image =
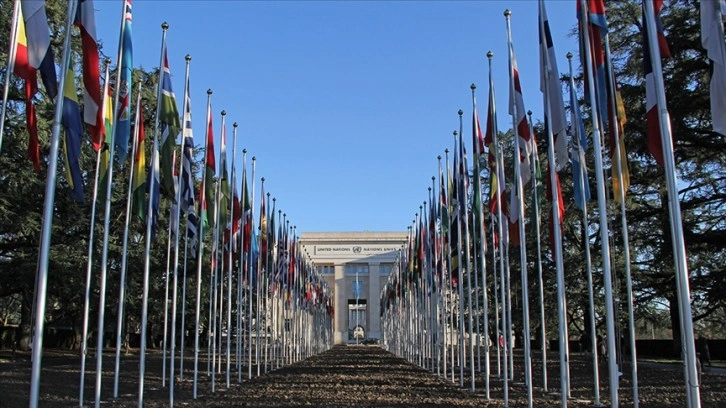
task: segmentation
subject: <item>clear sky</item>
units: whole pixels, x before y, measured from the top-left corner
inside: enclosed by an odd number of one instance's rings
[[[260,178],[265,177],[265,187],[298,231],[405,231],[427,195],[432,176],[439,174],[436,157],[454,145],[452,131],[459,128],[457,110],[464,109],[464,136],[468,147],[471,143],[471,83],[476,83],[481,125],[485,127],[488,85],[487,50],[495,53],[493,64],[500,130],[511,128],[511,116],[507,116],[508,84],[505,8],[512,10],[512,37],[520,71],[526,108],[533,111],[536,122],[543,118],[538,66],[537,2],[532,0],[494,1],[180,1],[140,0],[133,2],[134,66],[152,70],[160,61],[161,22],[168,22],[167,44],[174,89],[181,113],[183,97],[185,54],[193,56],[190,69],[194,143],[203,148],[207,89],[213,89],[212,104],[218,156],[221,110],[227,111],[228,147],[231,161],[231,123],[239,122],[237,151],[233,154],[240,174],[243,148],[256,157],[255,212],[259,210]],[[576,23],[575,2],[559,0],[546,2],[560,72],[567,72],[566,52],[577,55],[576,40],[570,34]],[[116,56],[122,1],[96,0],[97,31],[106,54]]]

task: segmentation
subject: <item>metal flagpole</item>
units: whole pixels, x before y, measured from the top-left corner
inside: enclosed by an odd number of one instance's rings
[[[595,316],[595,310],[593,284],[592,277],[592,268],[590,252],[589,225],[588,218],[587,203],[583,195],[582,221],[583,227],[583,240],[587,269],[587,273],[589,304],[590,334],[592,359],[593,363],[593,380],[594,406],[600,406],[599,375],[597,345],[597,334]],[[584,152],[580,143],[582,136],[579,132],[583,131],[577,122],[571,125],[575,130],[577,154],[580,162],[580,166],[578,170],[580,174],[580,188],[584,195],[585,181],[585,171]],[[575,91],[574,85],[572,63],[573,54],[568,52],[567,56],[569,67],[570,88],[573,95]],[[580,109],[576,106],[571,106],[571,109]],[[571,99],[576,102],[576,97]]]
[[[449,333],[451,348],[450,359],[451,377],[451,383],[455,382],[454,370],[455,354],[455,348],[453,336],[454,332],[454,297],[452,281],[453,273],[451,265],[452,265],[451,230],[451,221],[452,215],[450,210],[452,206],[448,200],[447,203],[448,222],[447,229],[447,246],[449,246],[447,253],[447,270],[449,274],[447,281],[447,289],[449,296]],[[448,183],[451,179],[449,161],[449,150],[445,148],[445,161],[447,177],[447,189],[449,189]],[[450,191],[447,191],[447,197],[450,201]]]
[[[488,70],[491,103],[489,107],[492,124],[492,141],[491,146],[494,150],[495,170],[497,182],[496,200],[497,206],[497,227],[498,241],[499,263],[501,294],[501,310],[502,316],[500,329],[498,313],[495,313],[497,324],[497,353],[498,375],[502,379],[500,352],[504,351],[504,357],[503,359],[505,367],[504,385],[505,405],[508,404],[508,388],[506,380],[506,350],[500,350],[501,346],[499,341],[499,337],[504,331],[504,325],[506,320],[504,314],[505,307],[504,290],[503,241],[501,202],[501,194],[504,180],[500,173],[500,161],[498,151],[500,150],[498,140],[498,128],[496,116],[496,110],[494,85],[492,73],[492,60],[494,55],[492,51],[487,52],[489,72]],[[496,288],[496,273],[494,279],[495,301],[497,301]],[[497,248],[492,252],[494,265],[496,265],[496,258],[494,257]],[[498,301],[495,308],[499,309]],[[494,245],[494,236],[491,243]],[[494,227],[492,233],[495,234]]]
[[[1,151],[4,132],[4,128],[10,82],[10,77],[14,69],[17,50],[17,36],[20,12],[20,0],[14,0],[14,5],[11,26],[11,30],[9,48],[4,81],[2,108],[0,115],[0,149]],[[81,404],[83,399],[82,396],[83,392],[81,387]]]
[[[701,406],[700,395],[700,386],[697,373],[695,343],[693,335],[693,327],[688,276],[688,270],[680,205],[678,197],[678,179],[676,171],[669,113],[667,109],[663,73],[658,45],[656,41],[656,26],[653,6],[652,2],[644,1],[645,17],[649,38],[649,46],[658,104],[660,130],[662,142],[664,162],[664,169],[669,200],[669,210],[671,222],[672,238],[681,323],[681,329],[683,344],[682,348],[687,372],[687,386],[690,391],[688,404],[689,408],[697,408]]]
[[[440,318],[440,322],[442,329],[441,337],[443,341],[442,350],[442,370],[444,379],[448,379],[447,366],[447,331],[446,298],[447,289],[444,285],[446,280],[446,265],[444,257],[445,252],[444,245],[444,229],[449,227],[444,225],[443,212],[441,197],[445,197],[446,192],[444,184],[442,165],[441,161],[442,157],[438,154],[437,158],[438,164],[439,183],[438,212],[440,220],[440,228],[437,229],[437,233],[440,235],[439,240],[441,250],[439,254],[440,258],[440,264],[441,272],[439,284],[439,289],[440,293],[439,298]]]
[[[98,194],[99,168],[103,146],[101,146],[97,152],[96,165],[96,173],[94,177],[94,186],[92,198],[91,213],[91,225],[89,235],[89,239],[88,258],[86,276],[86,284],[84,296],[83,322],[81,351],[81,369],[79,391],[79,405],[83,406],[84,401],[85,381],[85,372],[87,352],[90,300],[90,294],[92,277],[93,259],[93,248],[95,231],[96,205]],[[110,58],[106,58],[104,62],[105,77],[104,88],[104,96],[107,95],[109,84],[109,72]],[[101,109],[105,109],[106,105],[105,103]],[[105,113],[101,116],[105,118]]]
[[[132,211],[133,177],[133,169],[135,164],[138,148],[138,139],[140,130],[142,125],[140,118],[141,94],[141,83],[138,83],[137,106],[134,122],[135,124],[132,146],[132,153],[131,157],[125,219],[121,268],[119,290],[119,299],[116,332],[115,366],[114,371],[114,399],[118,398],[118,385],[120,374],[120,355],[123,333],[125,295],[126,287],[127,257],[128,239],[130,219],[130,215]],[[109,167],[113,164],[109,162]]]
[[[51,240],[53,209],[54,209],[57,165],[63,101],[63,97],[58,95],[56,99],[49,156],[49,160],[43,211],[43,223],[41,233],[41,244],[39,250],[39,259],[37,276],[34,331],[33,336],[31,382],[29,405],[32,408],[38,407],[43,336],[45,317],[49,255]],[[68,0],[67,19],[65,30],[66,34],[70,33],[73,20],[76,13],[77,0]],[[70,56],[70,35],[65,35],[61,67],[67,67]],[[58,85],[59,89],[63,89],[67,70],[63,69],[61,73]]]
[[[186,297],[187,275],[187,267],[188,237],[189,223],[188,219],[185,227],[184,250],[184,261],[182,283],[182,305],[181,309],[180,342],[180,353],[179,376],[179,381],[182,382],[184,373],[184,355],[186,331],[185,317],[186,313]]]
[[[177,223],[174,241],[173,280],[172,299],[171,337],[170,374],[169,403],[172,407],[174,403],[175,356],[176,344],[177,303],[179,255],[179,228],[181,213],[181,179],[175,185],[176,190],[175,193],[176,206],[171,205],[171,211],[175,211],[174,215],[170,220],[170,224]],[[189,72],[191,57],[188,53],[185,57],[185,76],[184,105],[187,105],[188,84]],[[183,173],[183,165],[184,159],[182,156],[179,161],[179,178],[181,178]],[[168,136],[176,139],[177,135],[170,135]],[[183,338],[183,325],[181,332]],[[182,135],[182,147],[184,142]],[[186,107],[183,111],[186,112]]]
[[[206,178],[203,173],[200,189],[199,216],[198,221],[198,244],[197,269],[196,299],[195,322],[194,366],[193,383],[193,399],[197,400],[198,370],[199,344],[200,326],[201,291],[204,241],[204,224],[202,218],[202,214],[205,209],[206,201],[205,186]],[[205,172],[207,165],[207,156],[206,152],[208,147],[209,126],[206,126],[205,136],[205,153],[204,166]],[[211,100],[212,90],[208,88],[207,93],[208,97],[207,104],[207,121],[211,116]]]
[[[587,16],[587,5],[584,0],[580,0],[581,8],[581,20],[585,25],[580,28],[584,37],[584,41],[587,46],[583,47],[585,51],[585,73],[588,79],[588,90],[592,112],[593,144],[595,157],[596,177],[596,184],[598,199],[598,206],[603,268],[603,278],[605,297],[606,321],[608,360],[608,370],[609,374],[611,406],[617,408],[619,404],[618,390],[619,386],[618,370],[615,352],[615,329],[610,256],[609,231],[607,224],[607,215],[605,189],[602,160],[602,149],[601,145],[597,103],[590,47],[589,24]]]
[[[482,289],[483,321],[483,328],[485,336],[484,342],[485,382],[485,395],[488,401],[490,398],[490,388],[489,384],[490,368],[489,354],[490,350],[489,343],[490,339],[488,321],[488,288],[486,276],[487,275],[486,260],[486,233],[484,225],[483,203],[481,177],[481,160],[484,156],[484,152],[479,150],[481,147],[476,139],[480,135],[474,135],[474,144],[473,149],[475,153],[474,173],[477,180],[478,191],[474,192],[479,203],[477,216],[478,220],[475,227],[476,236],[479,240],[479,262],[481,265]],[[476,101],[474,93],[476,88],[474,84],[471,85],[474,108],[474,112],[477,112],[476,107]],[[480,132],[479,124],[477,121],[477,128]],[[478,122],[478,115],[476,118]]]
[[[162,356],[162,387],[165,387],[166,383],[166,368],[167,364],[166,360],[167,356],[168,331],[169,293],[169,278],[171,255],[171,248],[172,222],[174,209],[170,207],[170,213],[169,217],[170,221],[168,227],[167,243],[166,266],[164,277],[165,286],[164,309],[164,316],[163,329],[164,333],[163,337]]]
[[[250,245],[248,268],[248,336],[249,341],[248,348],[248,379],[252,379],[252,300],[253,296],[252,281],[252,276],[253,268],[252,261],[253,259],[252,254],[253,246],[250,241]],[[251,242],[254,234],[254,203],[254,190],[256,162],[256,158],[253,155],[251,164],[252,172],[251,189],[250,212],[250,216],[249,220],[250,224],[250,236],[249,238]]]
[[[501,314],[501,318],[502,332],[500,336],[502,340],[503,376],[503,388],[504,406],[509,407],[509,386],[508,382],[511,376],[513,377],[513,370],[508,368],[511,354],[511,350],[508,346],[512,343],[509,335],[511,332],[510,327],[511,299],[509,296],[509,273],[508,264],[505,270],[505,254],[508,262],[508,233],[506,243],[503,234],[504,231],[509,231],[503,229],[502,203],[501,196],[504,178],[503,161],[503,146],[498,140],[498,129],[495,121],[493,130],[496,149],[495,153],[498,184],[497,201],[497,208],[499,243],[500,288],[502,305]],[[508,228],[508,219],[507,224],[504,228]]]
[[[261,308],[261,282],[263,279],[263,275],[261,269],[261,255],[258,253],[256,265],[257,277],[255,284],[256,294],[257,294],[256,298],[255,339],[255,360],[257,368],[257,376],[259,377],[261,373],[261,369],[260,365],[261,359],[260,348],[260,344]],[[261,201],[264,200],[264,176],[261,180]],[[261,250],[261,245],[259,245],[261,235],[257,236],[258,246],[258,250]],[[250,205],[254,208],[254,200]],[[261,213],[259,217],[263,217]]]
[[[139,408],[143,407],[144,387],[145,361],[146,354],[148,306],[149,277],[150,267],[150,248],[152,236],[152,225],[154,194],[155,189],[150,185],[149,188],[149,202],[146,217],[147,226],[146,230],[143,283],[142,296],[142,308],[141,337],[139,369],[139,389],[138,402]],[[159,115],[161,108],[161,92],[162,84],[159,80],[157,94],[157,104],[151,169],[152,173],[150,179],[151,183],[153,183],[155,171],[158,175],[159,158],[158,153]],[[160,80],[164,64],[164,57],[166,50],[166,33],[169,27],[167,23],[162,23],[162,41],[160,61]]]
[[[240,230],[241,234],[240,263],[238,281],[238,351],[238,383],[242,383],[242,361],[244,358],[244,349],[242,346],[244,321],[243,320],[244,295],[243,278],[244,273],[247,273],[247,277],[248,285],[250,280],[249,271],[244,270],[247,263],[247,256],[245,253],[245,242],[246,238],[245,229],[246,218],[244,202],[247,195],[246,174],[246,160],[247,150],[243,148],[242,167],[243,167],[242,176],[242,185],[240,197],[242,201],[241,209],[242,213]]]
[[[459,348],[459,386],[463,388],[464,386],[464,370],[466,354],[465,352],[464,335],[464,316],[463,293],[463,275],[462,266],[463,262],[461,254],[461,240],[462,236],[461,231],[461,204],[456,197],[457,202],[455,210],[459,214],[457,218],[457,244],[458,274],[458,280],[457,284],[458,288],[459,328],[459,336],[458,340]],[[458,132],[454,130],[455,146],[457,145]],[[462,150],[454,154],[459,156],[459,160],[464,160],[461,156]],[[459,177],[456,177],[455,183],[459,184]],[[454,169],[455,174],[460,169]],[[457,186],[457,192],[460,187],[461,186]]]
[[[463,181],[468,177],[467,172],[464,150],[463,133],[463,111],[459,109],[460,135],[459,141],[460,155],[460,166],[463,171],[462,178],[459,180],[461,189],[459,193],[463,200],[458,203],[461,209],[460,214],[461,220],[460,237],[464,240],[459,242],[463,252],[463,258],[459,265],[459,269],[462,275],[466,270],[467,280],[467,293],[468,321],[468,329],[469,343],[468,347],[471,384],[470,391],[475,392],[475,374],[473,340],[473,312],[471,271],[469,247],[468,199],[467,183]]]
[[[226,376],[226,388],[229,389],[230,385],[231,357],[232,322],[232,276],[234,271],[233,264],[233,244],[234,222],[234,195],[230,201],[230,223],[228,264],[227,311],[227,323]],[[235,159],[238,123],[234,121],[233,125],[232,174],[232,185],[236,187]]]
[[[559,186],[557,182],[557,177],[554,148],[554,137],[551,126],[545,126],[547,134],[549,170],[553,226],[555,246],[554,250],[557,280],[557,289],[558,293],[557,300],[559,320],[559,340],[561,403],[562,408],[567,407],[567,400],[569,392],[569,373],[567,369],[567,324],[565,312],[566,302],[566,296],[563,263],[562,246],[561,215],[559,209]],[[542,51],[544,85],[543,89],[546,117],[552,119],[552,108],[548,83],[552,74],[550,71],[552,64],[549,59],[546,39],[549,35],[545,32],[544,19],[544,2],[539,0],[540,14],[539,25]]]
[[[623,180],[623,176],[624,161],[626,158],[621,156],[623,152],[620,148],[620,138],[617,114],[616,91],[615,77],[613,71],[610,53],[609,35],[604,35],[606,68],[608,77],[609,95],[608,105],[615,117],[615,123],[610,123],[609,126],[615,140],[616,147],[614,156],[616,169],[620,182],[619,194],[621,222],[621,228],[623,239],[623,255],[625,259],[626,294],[628,306],[628,325],[630,344],[630,349],[633,397],[634,408],[638,408],[639,406],[636,341],[632,286],[630,252],[629,244],[628,225],[626,216],[625,197],[625,188]]]
[[[216,345],[218,336],[217,327],[218,297],[219,293],[218,284],[219,238],[221,191],[221,176],[216,182],[214,205],[214,230],[212,256],[213,257],[210,272],[210,279],[211,285],[210,289],[209,320],[209,325],[210,339],[208,342],[208,376],[211,371],[211,390],[213,394],[216,389],[216,379],[217,349]],[[224,138],[226,111],[221,112],[221,134]],[[220,144],[220,162],[225,164],[226,158],[221,156],[227,152],[222,152],[222,148],[225,144],[224,139]],[[224,169],[220,169],[220,175],[223,174]]]
[[[534,235],[537,247],[538,289],[539,287],[540,309],[541,343],[542,355],[543,377],[543,391],[548,392],[547,379],[546,331],[545,316],[543,279],[542,268],[541,247],[540,234],[540,221],[538,189],[535,185],[533,189],[533,208],[535,220],[534,223]],[[532,177],[536,184],[535,176],[536,170],[539,167],[539,158],[537,153],[537,149],[533,149],[532,156]],[[531,133],[531,137],[533,137],[533,129],[534,123],[532,119],[532,112],[528,110],[529,121]]]
[[[524,221],[524,195],[523,176],[521,173],[521,158],[519,150],[519,139],[517,117],[517,104],[513,103],[512,107],[513,127],[515,133],[515,137],[513,142],[515,161],[515,171],[517,195],[517,201],[519,218],[518,220],[520,240],[520,259],[522,295],[523,322],[524,364],[528,406],[532,408],[532,385],[530,340],[529,303],[525,230]],[[504,12],[507,29],[507,36],[509,51],[510,91],[513,96],[516,91],[514,81],[513,49],[511,39],[511,11],[507,10]],[[524,154],[527,155],[526,147]]]

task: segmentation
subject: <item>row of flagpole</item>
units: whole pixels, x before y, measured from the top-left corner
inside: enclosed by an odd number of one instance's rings
[[[180,215],[182,208],[187,216],[186,230],[196,232],[185,240],[184,279],[182,288],[182,354],[186,314],[186,249],[190,237],[193,245],[198,245],[193,394],[197,398],[202,273],[206,202],[205,193],[213,190],[214,248],[211,269],[210,293],[222,309],[224,280],[217,279],[217,260],[222,260],[221,274],[227,272],[226,357],[226,386],[230,388],[231,342],[236,338],[238,382],[242,380],[242,344],[246,328],[250,333],[247,344],[251,377],[253,335],[251,329],[255,321],[255,362],[258,376],[263,363],[266,372],[320,352],[332,345],[332,298],[326,283],[299,249],[294,229],[283,223],[274,231],[274,206],[270,213],[264,213],[264,194],[261,203],[260,235],[254,230],[254,157],[252,166],[252,202],[245,195],[245,210],[248,211],[243,222],[237,196],[234,161],[232,167],[235,197],[229,197],[229,180],[226,179],[226,164],[215,182],[212,121],[211,121],[211,91],[208,91],[208,119],[204,177],[200,193],[199,214],[195,213],[193,173],[192,175],[193,139],[188,85],[190,57],[187,56],[183,126],[179,124],[176,100],[171,90],[171,76],[166,56],[166,23],[163,24],[152,155],[147,200],[146,196],[144,120],[142,115],[141,83],[137,95],[123,237],[118,303],[113,398],[119,398],[120,352],[125,322],[127,251],[131,213],[139,213],[145,225],[140,345],[139,351],[138,406],[143,406],[145,380],[152,244],[159,223],[160,185],[170,180],[164,175],[174,172],[176,137],[182,131],[181,159],[178,167],[183,181],[175,180],[169,195],[171,200],[167,265],[172,264],[171,340],[167,341],[169,266],[164,278],[166,286],[162,386],[165,386],[168,341],[170,348],[169,403],[174,404]],[[81,377],[79,382],[79,405],[84,405],[87,341],[89,336],[90,295],[94,270],[93,255],[96,207],[100,186],[106,186],[98,291],[99,295],[94,406],[101,406],[108,253],[115,153],[118,147],[119,161],[122,164],[128,145],[128,132],[131,124],[131,0],[123,1],[116,81],[117,85],[111,98],[109,60],[105,61],[105,80],[101,90],[100,77],[85,74],[94,70],[85,61],[98,63],[92,0],[79,5],[77,1],[69,0],[65,33],[71,33],[71,24],[80,24],[84,36],[84,84],[87,95],[103,96],[89,101],[85,97],[87,114],[95,106],[98,114],[88,119],[96,150],[96,169],[91,203],[91,221],[81,343]],[[36,277],[30,407],[38,407],[51,230],[52,228],[61,123],[67,129],[64,144],[68,150],[72,123],[63,107],[65,101],[80,116],[74,95],[56,98],[49,158],[38,273]],[[26,41],[31,50],[37,37],[48,30],[44,4],[15,0],[10,54],[16,45]],[[229,232],[226,264],[216,248],[220,227],[219,203],[225,186],[230,215],[223,220]],[[212,357],[218,353],[221,362],[224,318],[215,306]],[[61,68],[70,67],[70,35],[65,35]],[[72,69],[62,69],[56,85],[66,91]],[[21,23],[28,31],[27,39],[16,37]],[[264,362],[261,359],[261,328],[264,329]],[[237,124],[234,124],[233,157],[237,146]],[[267,358],[277,346],[277,362]],[[237,323],[233,334],[232,311],[237,313]],[[171,237],[174,235],[174,261],[171,261]],[[238,284],[237,299],[232,298],[233,285]],[[239,264],[239,275],[233,276],[233,264]],[[222,121],[222,149],[224,149],[224,112]],[[22,23],[19,17],[25,8],[27,18]],[[226,161],[226,150],[219,152],[223,163]],[[246,175],[243,175],[243,194],[246,193]],[[216,187],[206,191],[204,186],[213,183]],[[295,319],[289,330],[284,322]],[[287,335],[288,343],[276,344]],[[80,148],[80,136],[73,147]],[[253,316],[252,299],[257,300]],[[179,379],[183,378],[183,367],[180,367]],[[279,315],[272,316],[273,305]],[[267,218],[273,217],[268,229]]]
[[[544,297],[541,260],[537,182],[539,160],[531,116],[528,123],[525,115],[518,72],[511,41],[510,11],[505,11],[510,73],[510,111],[513,121],[512,156],[515,180],[511,186],[508,212],[500,195],[504,182],[502,145],[498,140],[491,65],[492,53],[488,53],[490,94],[486,138],[481,137],[473,85],[472,145],[475,155],[473,170],[474,183],[470,193],[462,126],[455,132],[454,165],[450,169],[446,150],[446,182],[439,162],[439,207],[432,204],[437,190],[429,193],[430,211],[426,211],[426,202],[420,207],[394,270],[381,293],[384,344],[388,349],[455,382],[454,355],[458,355],[459,385],[463,387],[466,375],[471,379],[471,390],[475,389],[476,367],[483,378],[486,396],[490,397],[488,290],[494,294],[498,378],[502,379],[505,407],[509,402],[509,381],[514,380],[509,253],[509,245],[519,246],[522,298],[524,376],[528,405],[533,405],[533,385],[530,338],[528,279],[524,215],[524,186],[533,179],[534,234],[536,238],[542,359],[542,390],[548,391]],[[611,64],[604,3],[598,0],[578,0],[583,67],[587,87],[585,103],[592,107],[590,113],[598,205],[597,210],[601,244],[605,316],[605,340],[597,336],[587,204],[589,192],[585,160],[589,138],[585,132],[574,85],[571,58],[568,52],[571,121],[568,128],[559,75],[543,0],[539,2],[540,63],[547,144],[548,174],[552,251],[556,274],[561,406],[565,407],[571,394],[570,384],[567,309],[562,240],[564,208],[558,172],[570,161],[573,167],[575,202],[582,212],[582,226],[589,304],[588,326],[592,356],[594,405],[600,405],[597,342],[605,341],[611,407],[619,406],[619,378],[622,374],[616,347],[616,317],[608,209],[601,139],[607,128],[611,138],[611,159],[615,200],[619,207],[625,266],[624,270],[632,387],[634,406],[639,405],[632,285],[625,194],[629,183],[626,158],[622,140],[624,117]],[[687,267],[676,187],[677,177],[675,170],[660,58],[650,58],[655,79],[660,134],[668,190],[681,322],[687,406],[700,407],[700,400],[689,298]],[[489,247],[481,237],[486,237],[481,208],[480,164],[485,143],[489,147],[491,217],[493,224]],[[662,4],[643,1],[644,31],[652,33],[644,44],[652,55],[660,56],[657,17]],[[474,336],[486,339],[478,347],[484,349],[485,367],[474,363]],[[492,249],[491,261],[493,285],[487,284],[486,251]],[[607,78],[605,82],[594,73],[596,64],[604,62]],[[481,258],[482,286],[479,290],[477,251]],[[566,134],[572,135],[572,148],[568,148]],[[600,114],[610,110],[610,119]],[[436,308],[428,307],[433,298]],[[475,332],[472,317],[477,317]],[[478,301],[472,304],[472,293]]]

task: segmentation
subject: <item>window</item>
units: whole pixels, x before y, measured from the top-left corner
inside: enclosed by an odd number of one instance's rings
[[[335,271],[334,265],[318,265],[317,268],[318,273],[322,275],[334,275]]]
[[[360,264],[350,263],[345,265],[345,271],[346,275],[368,275],[369,273],[369,268],[368,264]]]
[[[380,276],[386,276],[390,275],[393,269],[393,264],[391,263],[388,263],[384,264],[380,264]]]

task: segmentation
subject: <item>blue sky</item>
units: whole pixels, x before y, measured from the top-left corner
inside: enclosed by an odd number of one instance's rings
[[[240,171],[243,148],[256,157],[255,212],[259,207],[260,177],[266,177],[265,187],[298,231],[404,231],[427,196],[432,176],[439,174],[436,157],[453,146],[452,131],[459,128],[457,110],[464,109],[464,140],[470,146],[471,100],[470,83],[476,83],[482,127],[485,123],[488,82],[487,50],[495,53],[493,64],[500,130],[511,128],[511,118],[507,116],[508,78],[504,9],[512,9],[512,35],[519,66],[526,108],[533,111],[535,122],[543,118],[538,66],[537,1],[528,0],[504,1],[166,1],[138,0],[133,3],[134,66],[151,70],[159,64],[162,22],[168,22],[167,44],[174,88],[181,113],[186,53],[192,56],[190,72],[193,125],[196,145],[203,148],[207,89],[213,89],[212,103],[217,151],[222,109],[227,111],[228,148],[231,161],[231,124],[238,121],[238,148],[234,158]],[[567,70],[566,52],[577,55],[576,40],[569,35],[576,22],[575,2],[560,0],[546,2],[560,73]],[[116,56],[122,1],[95,1],[98,36],[106,54]]]

